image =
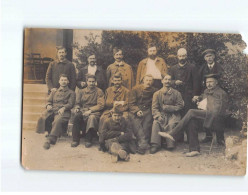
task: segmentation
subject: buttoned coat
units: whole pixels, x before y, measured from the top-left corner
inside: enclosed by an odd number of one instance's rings
[[[107,67],[106,74],[108,83],[108,87],[110,87],[114,84],[112,82],[114,74],[120,72],[122,76],[122,85],[131,90],[135,83],[132,67],[126,63],[124,62],[121,63],[121,65],[118,65],[117,62],[113,62],[115,63],[111,64]]]
[[[59,88],[59,78],[61,74],[64,74],[68,76],[69,83],[68,86],[70,89],[75,90],[76,84],[76,73],[74,65],[68,60],[67,59],[62,62],[60,62],[57,60],[54,61],[50,63],[46,73],[46,83],[48,87],[49,91],[50,90],[53,88]]]
[[[147,58],[143,59],[143,60],[139,62],[137,70],[136,81],[136,85],[141,84],[145,75],[146,75],[147,65],[148,58]],[[165,62],[162,58],[158,57],[157,56],[155,63],[156,66],[160,72],[162,76],[165,76],[167,73],[168,72],[166,63]]]

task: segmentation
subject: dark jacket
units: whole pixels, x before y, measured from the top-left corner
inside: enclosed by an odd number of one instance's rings
[[[207,98],[207,112],[206,117],[204,121],[204,127],[207,128],[213,128],[216,130],[218,130],[220,126],[221,125],[222,125],[224,117],[226,116],[226,112],[228,107],[228,97],[225,91],[223,90],[218,86],[215,89],[210,91],[211,90],[206,89],[202,95],[201,94],[200,99],[204,99]]]
[[[185,94],[187,96],[192,96],[200,95],[200,85],[198,80],[196,67],[194,65],[187,63],[182,67],[178,64],[177,64],[172,67],[171,67],[169,72],[171,76],[173,88],[179,91],[184,98]],[[184,83],[181,85],[176,85],[175,82],[176,80],[180,80]]]
[[[207,64],[206,63],[201,66],[198,72],[198,76],[199,80],[198,78],[200,85],[200,94],[203,93],[206,88],[205,80],[204,76],[208,74],[218,74],[221,79],[223,73],[223,69],[221,65],[220,64],[215,62],[215,64],[211,70],[209,68]],[[219,82],[220,86],[222,85]]]
[[[153,93],[157,91],[157,89],[153,87],[148,87],[150,88],[145,89],[143,85],[139,85],[137,86],[136,86],[130,91],[129,96],[129,111],[134,114],[141,110],[142,111],[146,110],[151,109]]]
[[[102,137],[103,135],[103,140],[106,140],[116,138],[119,143],[123,142],[127,142],[131,140],[132,139],[132,135],[130,126],[126,120],[122,117],[119,123],[114,122],[112,118],[108,118],[105,122],[104,120],[103,128]],[[121,132],[124,132],[124,135],[121,135]]]
[[[145,75],[146,75],[146,71],[147,69],[146,64],[148,60],[148,58],[147,58],[143,59],[143,60],[139,62],[137,71],[136,80],[136,85],[141,84]],[[162,58],[158,57],[155,59],[157,59],[155,63],[155,64],[159,70],[162,76],[165,76],[167,73],[167,66],[165,62]]]
[[[106,80],[105,73],[102,68],[101,66],[97,66],[96,72],[95,74],[97,83],[97,87],[103,90],[103,91],[105,90],[107,85],[106,84]],[[86,82],[86,76],[88,73],[88,66],[86,66],[81,69],[80,70],[77,77],[77,87],[81,89],[82,89],[81,82]]]
[[[50,90],[53,88],[59,88],[59,76],[62,74],[66,74],[68,77],[69,81],[69,85],[68,85],[70,89],[75,90],[76,84],[76,73],[74,65],[69,61],[66,59],[65,61],[61,62],[60,62],[57,60],[54,61],[50,63],[46,73],[46,83],[48,87],[49,91]]]

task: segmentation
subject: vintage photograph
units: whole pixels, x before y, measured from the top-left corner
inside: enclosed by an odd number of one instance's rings
[[[68,29],[24,28],[22,129],[21,164],[26,170],[46,170],[146,173],[179,174],[221,175],[233,175],[242,176],[246,174],[247,154],[247,99],[248,95],[247,74],[248,65],[247,46],[243,39],[241,34],[172,32],[133,31]]]

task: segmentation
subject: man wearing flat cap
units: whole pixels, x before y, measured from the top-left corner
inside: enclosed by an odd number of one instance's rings
[[[108,118],[108,119],[104,121],[102,134],[100,135],[102,136],[100,144],[102,145],[103,144],[102,148],[106,148],[109,153],[112,154],[112,162],[116,162],[120,159],[121,160],[129,161],[129,152],[131,152],[130,143],[132,139],[132,132],[130,124],[124,117],[122,117],[123,112],[121,111],[123,110],[122,105],[115,105],[113,109],[111,118]]]
[[[134,85],[135,82],[134,79],[132,67],[123,61],[123,52],[122,50],[118,48],[114,48],[113,50],[113,54],[115,61],[114,63],[109,65],[107,68],[106,74],[107,76],[108,87],[111,87],[113,84],[113,78],[114,74],[119,72],[122,74],[123,80],[122,85],[128,89],[131,90]]]
[[[206,89],[206,85],[204,76],[210,74],[217,74],[221,79],[222,72],[223,74],[223,69],[221,65],[215,61],[215,57],[216,51],[213,49],[207,49],[202,52],[202,56],[203,56],[206,63],[202,65],[202,66],[199,71],[200,90],[200,94],[201,93]],[[204,143],[210,142],[212,139],[212,134],[207,129],[206,131],[206,135],[204,139],[201,141]],[[219,86],[221,86],[219,80]]]
[[[185,127],[188,127],[189,143],[189,152],[185,155],[189,157],[196,156],[200,154],[200,147],[198,139],[198,125],[201,124],[205,130],[206,129],[217,132],[216,133],[218,145],[219,144],[223,145],[224,139],[224,125],[223,127],[224,122],[223,120],[226,114],[228,99],[226,92],[218,86],[218,75],[214,74],[210,74],[205,76],[206,80],[206,84],[207,88],[201,96],[195,97],[194,96],[193,101],[197,102],[198,109],[190,109],[180,122],[178,123],[176,127],[171,130],[167,133],[162,132],[161,136],[174,140],[175,135],[179,132]]]

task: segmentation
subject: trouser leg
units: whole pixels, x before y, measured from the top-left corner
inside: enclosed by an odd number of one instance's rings
[[[52,129],[50,135],[58,137],[60,136],[62,131],[63,125],[64,124],[68,122],[69,118],[58,115],[55,115],[54,120],[52,124]]]
[[[54,119],[54,113],[52,112],[45,111],[45,113],[44,111],[39,119],[38,119],[36,128],[36,132],[39,133],[45,133],[43,132],[48,131],[48,133],[50,133],[52,126],[52,122]]]
[[[188,131],[189,150],[190,152],[193,151],[199,151],[200,153],[200,147],[198,137],[198,131],[200,124],[202,127],[203,121],[202,119],[198,119],[192,118],[189,122],[187,127]]]
[[[155,120],[154,119],[152,127],[151,140],[151,144],[155,144],[160,147],[161,147],[161,137],[158,133],[161,131],[161,127],[159,121]]]
[[[151,137],[152,125],[153,119],[151,111],[149,111],[146,113],[144,112],[143,126],[145,137],[145,141],[148,145],[151,139]]]
[[[80,141],[80,131],[84,130],[83,129],[84,124],[84,120],[81,112],[80,112],[76,115],[75,115],[73,123],[72,133],[73,141],[78,142]]]
[[[206,111],[202,110],[192,109],[190,109],[187,113],[180,121],[175,128],[174,128],[168,133],[173,136],[174,136],[179,132],[185,127],[187,126],[189,122],[192,118],[197,119],[204,119],[206,115]]]

